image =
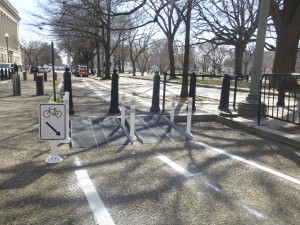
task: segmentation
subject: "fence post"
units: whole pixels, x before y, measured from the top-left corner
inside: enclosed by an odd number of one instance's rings
[[[285,95],[287,83],[286,78],[285,76],[281,78],[279,86],[278,95],[278,100],[276,105],[280,107],[284,107],[285,105]]]
[[[120,113],[119,104],[119,96],[118,85],[118,81],[119,77],[117,73],[117,69],[114,69],[114,71],[112,75],[111,88],[111,100],[110,104],[109,113],[114,113],[112,114],[119,113]]]
[[[150,109],[150,112],[158,112],[160,111],[159,102],[160,85],[160,77],[158,73],[158,71],[157,71],[153,78],[153,90],[152,101],[152,105]]]

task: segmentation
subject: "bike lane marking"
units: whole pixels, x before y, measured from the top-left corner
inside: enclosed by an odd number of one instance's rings
[[[173,169],[182,175],[187,178],[196,177],[200,176],[200,183],[205,187],[208,189],[212,190],[217,193],[226,196],[226,193],[222,193],[224,192],[216,185],[211,182],[200,173],[196,173],[194,174],[179,165],[166,156],[160,154],[160,155],[156,157],[165,163]],[[245,211],[253,216],[257,219],[260,220],[271,221],[273,220],[269,217],[265,216],[265,215],[257,210],[252,208],[241,202],[235,200],[231,200],[234,204]],[[196,188],[192,186],[189,186],[188,189],[198,196],[202,197],[201,196],[202,193]]]
[[[289,176],[277,171],[267,167],[254,162],[243,158],[232,154],[220,149],[214,147],[204,143],[195,141],[192,141],[192,144],[193,143],[202,147],[203,147],[207,150],[211,150],[224,155],[231,158],[249,165],[261,170],[267,172],[271,174],[289,181],[298,185],[300,185],[300,180],[297,179],[293,177]]]
[[[76,170],[75,172],[80,186],[84,193],[94,214],[96,220],[99,225],[115,225],[115,224],[110,214],[106,208],[103,202],[99,196],[95,187],[88,174],[86,170]]]

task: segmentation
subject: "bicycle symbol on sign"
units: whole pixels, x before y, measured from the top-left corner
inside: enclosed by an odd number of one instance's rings
[[[59,118],[62,116],[62,112],[61,111],[56,109],[57,108],[53,108],[49,107],[49,109],[44,111],[43,114],[43,115],[45,118],[49,118],[51,115],[56,117]]]

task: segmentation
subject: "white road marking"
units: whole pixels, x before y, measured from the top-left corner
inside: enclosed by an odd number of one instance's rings
[[[191,177],[195,175],[184,168],[180,166],[168,158],[168,157],[161,155],[156,158],[158,158],[164,162],[172,168],[178,172],[186,177]]]
[[[188,178],[189,177],[198,176],[196,175],[201,175],[201,173],[198,173],[194,174],[190,172],[184,168],[180,166],[171,160],[167,157],[163,155],[161,155],[156,158],[158,158],[164,162],[172,168],[181,174]],[[264,218],[263,214],[243,204],[232,201],[234,202],[250,214],[254,216],[258,219],[260,220]],[[223,191],[218,188],[218,187],[214,185],[210,182],[208,180],[204,180],[203,185],[212,190],[216,192],[220,193]],[[202,197],[200,192],[192,187],[190,187],[193,192],[199,196]]]
[[[86,170],[76,170],[75,172],[81,188],[83,191],[85,195],[94,214],[96,220],[99,225],[115,225],[115,224],[111,216],[97,193],[97,192],[94,185],[90,179]]]
[[[253,215],[258,219],[260,219],[260,220],[264,218],[263,214],[262,214],[259,212],[245,205],[241,204],[239,205],[248,212]]]
[[[259,169],[274,175],[282,178],[289,181],[294,183],[300,185],[300,180],[297,179],[279,172],[272,169],[258,164],[254,162],[243,158],[229,153],[223,150],[216,148],[204,143],[200,142],[192,141],[194,143],[205,148],[206,149],[214,151],[220,154],[226,155],[227,156],[231,158],[244,163],[252,166]]]
[[[174,162],[167,157],[163,155],[161,155],[156,158],[158,158],[164,162],[172,168],[187,178],[197,176],[202,174],[200,173],[196,173],[194,174],[190,172],[184,168]],[[207,180],[204,180],[203,185],[207,188],[219,193],[222,192],[219,188]]]

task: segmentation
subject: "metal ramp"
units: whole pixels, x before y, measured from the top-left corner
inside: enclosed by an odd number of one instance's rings
[[[71,131],[72,147],[84,147],[89,148],[105,146],[112,146],[117,145],[115,146],[123,145],[132,144],[132,141],[128,134],[121,125],[117,117],[71,117]]]
[[[135,134],[138,139],[144,144],[162,142],[187,141],[192,140],[192,136],[188,134],[174,123],[164,116],[160,115],[139,115],[135,117]],[[129,121],[127,117],[126,121],[127,125],[131,123]]]

